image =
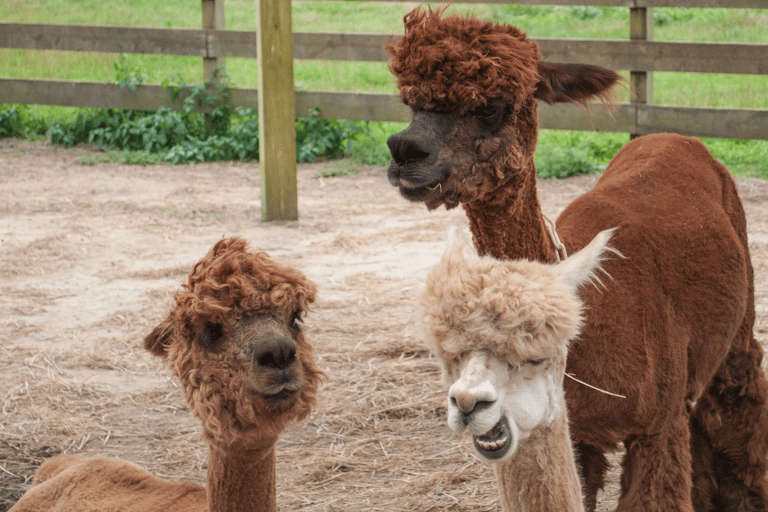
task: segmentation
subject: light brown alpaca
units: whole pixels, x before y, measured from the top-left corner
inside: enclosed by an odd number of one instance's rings
[[[613,259],[605,265],[613,280],[607,290],[586,289],[581,297],[587,306],[585,326],[568,353],[567,372],[596,387],[626,396],[621,400],[567,379],[565,391],[587,509],[594,510],[608,464],[605,454],[624,444],[619,511],[768,511],[768,385],[761,364],[764,352],[752,333],[755,320],[753,274],[749,253],[745,215],[732,177],[698,140],[671,134],[640,136],[617,153],[594,188],[569,205],[557,221],[557,231],[569,254],[583,247],[602,230],[619,227],[612,243],[627,259]],[[428,208],[463,206],[479,253],[504,258],[555,262],[557,252],[537,197],[534,152],[537,144],[538,101],[584,103],[593,98],[608,98],[619,77],[615,72],[590,65],[548,63],[542,59],[537,44],[515,27],[417,8],[406,16],[404,39],[389,47],[390,63],[403,99],[415,113],[411,125],[388,140],[393,159],[388,170],[389,181],[409,200],[424,202]]]
[[[497,260],[491,256],[479,257],[468,235],[458,237],[437,265],[429,273],[420,301],[425,340],[441,365],[444,383],[448,386],[448,424],[455,431],[471,431],[475,452],[484,460],[494,463],[504,512],[580,512],[584,510],[579,479],[570,438],[563,384],[569,340],[575,337],[582,322],[581,304],[576,295],[578,287],[592,280],[601,263],[611,231],[601,233],[585,248],[564,261],[554,265],[524,260]]]
[[[299,324],[316,295],[316,286],[299,271],[272,261],[266,254],[248,252],[246,240],[236,237],[220,241],[190,272],[188,282],[176,293],[175,304],[167,318],[144,339],[145,349],[162,358],[184,387],[187,404],[203,425],[203,435],[210,447],[206,488],[192,483],[167,483],[132,463],[104,457],[88,458],[70,455],[57,456],[44,462],[35,475],[32,486],[12,508],[13,512],[84,511],[193,512],[276,511],[275,466],[275,443],[289,422],[307,417],[315,403],[318,384],[324,375],[315,365],[313,348],[304,337]]]

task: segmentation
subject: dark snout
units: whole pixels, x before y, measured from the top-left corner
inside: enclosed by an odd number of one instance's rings
[[[297,348],[295,342],[289,337],[274,335],[267,335],[259,344],[254,353],[253,360],[257,368],[267,370],[285,371],[295,362]]]
[[[387,142],[392,158],[388,170],[388,178],[391,184],[395,186],[410,188],[417,188],[428,184],[423,176],[428,168],[434,165],[437,161],[441,146],[446,142],[452,128],[451,115],[428,112],[418,112],[406,129],[389,137]]]
[[[387,143],[394,163],[398,166],[402,166],[410,163],[416,164],[428,158],[432,152],[431,150],[435,145],[435,141],[430,140],[428,131],[421,126],[418,126],[412,123],[409,127],[404,130],[389,137]]]

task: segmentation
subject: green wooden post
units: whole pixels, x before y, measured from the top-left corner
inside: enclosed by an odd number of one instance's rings
[[[204,82],[209,84],[208,92],[213,93],[219,86],[219,78],[215,72],[217,68],[224,65],[224,58],[218,58],[218,46],[216,43],[216,37],[208,37],[209,42],[207,52],[203,57],[203,74]],[[208,30],[215,30],[217,31],[225,29],[224,5],[224,0],[202,0],[202,28]],[[212,126],[209,113],[204,113],[205,121],[206,136],[210,136],[212,132]]]
[[[637,8],[630,8],[630,40],[652,40],[653,17],[652,12],[652,8],[641,7]],[[652,104],[653,100],[652,73],[643,71],[630,71],[630,101],[635,104]],[[642,134],[631,133],[629,138],[634,139]],[[635,126],[637,126],[638,116],[637,108],[635,111]]]
[[[293,50],[290,0],[257,0],[258,33],[257,42],[257,53],[259,65],[258,98],[260,149],[262,221],[298,220],[296,165],[295,114],[295,101],[293,77]]]

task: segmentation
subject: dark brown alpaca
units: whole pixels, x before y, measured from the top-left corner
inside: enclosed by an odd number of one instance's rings
[[[166,319],[144,339],[145,348],[165,361],[184,388],[188,406],[203,424],[203,434],[210,447],[206,488],[192,483],[165,482],[133,464],[113,458],[61,455],[45,461],[36,473],[32,486],[11,510],[15,512],[79,511],[192,512],[276,512],[275,463],[275,443],[290,421],[306,418],[315,404],[318,385],[324,374],[315,366],[314,351],[297,324],[315,298],[316,286],[297,270],[272,261],[266,254],[248,251],[246,241],[237,237],[220,241],[190,272],[189,280],[175,296],[176,303]]]
[[[607,261],[604,269],[612,278],[603,289],[585,288],[586,325],[568,353],[567,372],[583,381],[627,398],[608,396],[566,378],[565,390],[587,508],[593,511],[608,463],[604,454],[625,443],[619,510],[666,511],[768,511],[768,385],[761,367],[763,352],[753,335],[754,312],[753,273],[748,250],[745,216],[732,178],[698,140],[663,133],[639,138],[626,145],[613,159],[595,188],[575,201],[559,217],[556,229],[570,254],[583,247],[601,230],[618,227],[611,244],[627,258]],[[608,99],[620,76],[611,71],[590,65],[565,65],[542,62],[537,45],[516,28],[418,8],[405,16],[405,38],[388,48],[403,101],[414,110],[411,125],[388,141],[393,158],[388,171],[389,180],[408,200],[424,202],[428,208],[464,206],[479,253],[501,258],[554,261],[557,254],[538,203],[533,157],[537,140],[537,100],[583,104],[593,98]]]

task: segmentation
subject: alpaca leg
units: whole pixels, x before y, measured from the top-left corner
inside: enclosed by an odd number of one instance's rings
[[[698,401],[691,418],[699,423],[703,435],[708,441],[713,454],[712,463],[716,475],[717,487],[713,500],[717,510],[739,512],[768,511],[768,481],[765,476],[768,471],[768,382],[761,367],[762,349],[751,336],[751,343],[745,348],[734,346],[703,396]],[[702,494],[697,488],[696,494]]]
[[[714,465],[714,457],[709,439],[704,433],[702,425],[695,417],[691,416],[689,422],[691,440],[690,440],[692,463],[692,500],[695,512],[713,512],[717,510],[713,503],[714,496],[717,488],[717,477]]]
[[[575,455],[577,466],[580,472],[585,510],[588,512],[594,512],[596,508],[598,491],[602,489],[604,485],[606,471],[609,465],[604,453],[594,446],[581,442],[575,444]]]
[[[621,494],[617,511],[670,512],[693,512],[691,500],[691,463],[687,417],[681,412],[678,416],[674,417],[663,432],[646,436],[632,436],[625,441],[626,454],[622,463]]]

